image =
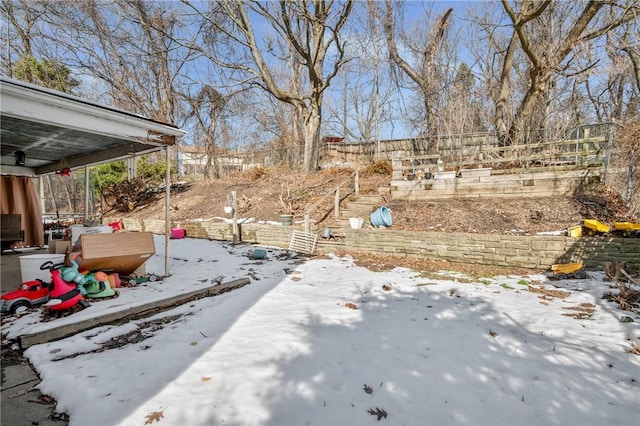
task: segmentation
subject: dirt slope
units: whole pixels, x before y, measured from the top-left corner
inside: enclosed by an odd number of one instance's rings
[[[620,198],[597,185],[570,197],[552,197],[532,199],[457,199],[422,202],[411,202],[388,200],[386,204],[392,211],[393,229],[402,230],[432,230],[450,232],[496,233],[530,233],[563,230],[571,226],[579,224],[582,218],[596,218],[605,222],[628,219],[624,205]],[[288,170],[269,170],[264,173],[248,172],[229,175],[225,180],[200,181],[185,184],[186,188],[171,195],[171,219],[177,221],[211,219],[218,217],[231,217],[223,212],[231,190],[237,193],[239,217],[252,217],[258,220],[278,221],[281,210],[278,202],[280,195],[287,192],[300,199],[296,220],[300,219],[304,208],[314,203],[324,195],[332,192],[334,188],[352,173],[348,170],[330,169],[310,176]],[[108,217],[164,218],[164,199],[161,197],[155,201],[128,212],[107,212]],[[377,174],[365,174],[360,176],[361,193],[378,193],[379,188],[389,188],[390,177]],[[329,196],[312,217],[323,226],[330,226],[332,216],[333,197]],[[350,182],[342,192],[343,198],[347,197],[353,186]]]

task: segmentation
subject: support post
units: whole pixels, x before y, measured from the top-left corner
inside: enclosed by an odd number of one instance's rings
[[[339,217],[339,213],[340,191],[340,187],[337,187],[336,189],[334,203],[334,217],[337,218]]]
[[[305,213],[304,218],[304,228],[306,233],[310,233],[310,217],[309,213]]]
[[[356,197],[359,196],[359,170],[357,170],[355,174],[355,189],[354,187]]]
[[[86,220],[88,219],[89,207],[89,170],[87,165],[84,166],[85,184],[84,215],[84,219]]]
[[[44,180],[43,176],[38,176],[39,188],[39,194],[40,198],[41,210],[44,213],[46,213],[46,206],[44,196]]]
[[[634,163],[634,152],[635,151],[631,150],[629,156],[629,162],[628,175],[626,193],[626,205],[629,209],[631,206],[631,198],[633,190],[633,185]]]
[[[165,276],[169,276],[169,246],[170,224],[170,161],[169,148],[167,145],[165,148],[165,168],[166,166],[165,175],[165,254]]]
[[[238,234],[237,211],[237,196],[236,191],[231,191],[232,197],[232,205],[233,211],[232,222],[233,244],[235,244],[239,241]]]

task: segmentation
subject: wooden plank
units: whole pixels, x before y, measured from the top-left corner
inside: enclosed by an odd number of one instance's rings
[[[513,174],[521,173],[522,174],[528,173],[529,174],[549,172],[553,173],[557,172],[570,171],[585,171],[584,167],[578,164],[574,164],[570,165],[563,165],[528,167],[517,168],[493,169],[492,172],[492,176],[498,175]],[[602,170],[602,166],[598,165],[600,166],[594,167],[590,166],[587,170],[591,170],[595,171]]]
[[[480,168],[478,169],[466,169],[460,170],[460,173],[462,178],[473,177],[485,177],[490,176],[492,168]]]
[[[542,142],[534,144],[529,144],[511,145],[502,147],[496,146],[486,147],[484,146],[480,148],[479,152],[488,153],[498,153],[508,151],[521,151],[548,148],[555,146],[562,146],[581,145],[587,143],[601,142],[602,143],[606,142],[606,139],[603,135],[598,137],[573,140],[563,140],[546,142]]]
[[[425,170],[429,170],[433,167],[437,166],[437,164],[433,163],[435,164],[412,165],[406,166],[394,166],[393,169],[395,171],[403,171],[412,170],[410,171],[416,170],[421,171]]]
[[[447,167],[464,167],[470,165],[508,163],[517,163],[548,162],[560,159],[565,158],[559,165],[563,165],[576,164],[580,163],[583,158],[590,156],[597,156],[603,153],[600,151],[580,151],[576,152],[563,152],[550,154],[546,153],[524,155],[508,156],[510,157],[486,158],[480,159],[459,161],[451,160],[447,161]],[[546,167],[542,163],[539,167]],[[573,160],[566,160],[566,158],[570,158]],[[554,164],[549,164],[549,166],[554,166]]]
[[[510,198],[514,198],[515,194],[495,193],[480,193],[458,194],[442,194],[417,193],[392,199],[398,199],[414,201],[433,201],[451,199],[473,199],[496,198],[506,199]],[[520,198],[537,198],[553,194],[545,193],[543,194],[539,193],[525,193],[517,195]]]
[[[406,157],[402,157],[394,159],[396,161],[402,161],[421,160],[426,159],[431,160],[436,159],[436,160],[440,158],[440,154],[434,154],[430,155],[422,155]]]
[[[420,180],[408,181],[402,180],[400,181],[392,181],[390,185],[393,189],[393,187],[404,190],[411,189],[424,189],[425,185],[434,182],[431,180]]]
[[[117,312],[111,312],[99,317],[85,319],[78,323],[61,325],[55,328],[23,335],[19,337],[20,346],[23,350],[33,345],[45,343],[65,338],[98,326],[121,324],[137,319],[148,317],[175,307],[201,298],[214,296],[240,288],[250,283],[250,278],[246,277],[221,284],[217,284],[166,299],[128,308]]]
[[[521,173],[507,174],[493,175],[484,177],[480,177],[480,182],[493,182],[515,180],[528,180],[533,179],[537,180],[542,179],[554,179],[581,178],[589,176],[599,176],[599,170],[591,169],[586,170],[581,168],[581,170],[561,171],[540,171],[533,173]]]

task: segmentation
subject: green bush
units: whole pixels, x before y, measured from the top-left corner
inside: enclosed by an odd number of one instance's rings
[[[126,161],[122,160],[112,162],[103,164],[96,166],[93,171],[96,187],[99,189],[106,185],[122,183],[127,180],[127,166]]]
[[[128,166],[126,160],[119,160],[95,166],[92,173],[96,189],[97,193],[106,186],[117,185],[127,181],[128,175]],[[163,183],[165,178],[165,173],[166,167],[164,162],[158,162],[152,163],[145,157],[141,157],[138,161],[137,166],[138,178],[150,185],[157,185]],[[172,166],[171,173],[176,173],[175,167]]]
[[[158,184],[163,182],[165,178],[166,170],[166,162],[159,162],[151,163],[146,157],[142,157],[138,162],[137,167],[138,177],[145,179],[153,184]],[[175,166],[170,166],[171,168],[171,173],[175,175],[176,171]]]

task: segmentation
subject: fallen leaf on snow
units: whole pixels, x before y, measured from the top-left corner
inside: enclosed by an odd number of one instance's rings
[[[639,346],[632,342],[628,342],[631,347],[631,348],[624,351],[627,353],[632,353],[630,354],[640,355],[640,346]]]
[[[358,309],[356,305],[352,303],[348,302],[350,303],[345,303],[345,307],[347,307],[347,308],[355,310]]]
[[[154,422],[152,421],[160,421],[160,419],[164,417],[162,411],[157,411],[156,412],[152,412],[152,413],[147,415],[146,418],[145,424],[150,424]]]
[[[211,380],[211,377],[205,376],[201,378],[202,383],[203,382],[207,382]]]
[[[383,418],[387,419],[387,414],[385,410],[383,409],[379,409],[377,406],[374,411],[374,409],[369,409],[368,412],[369,414],[378,416],[377,417],[377,420],[380,421],[382,417]]]

